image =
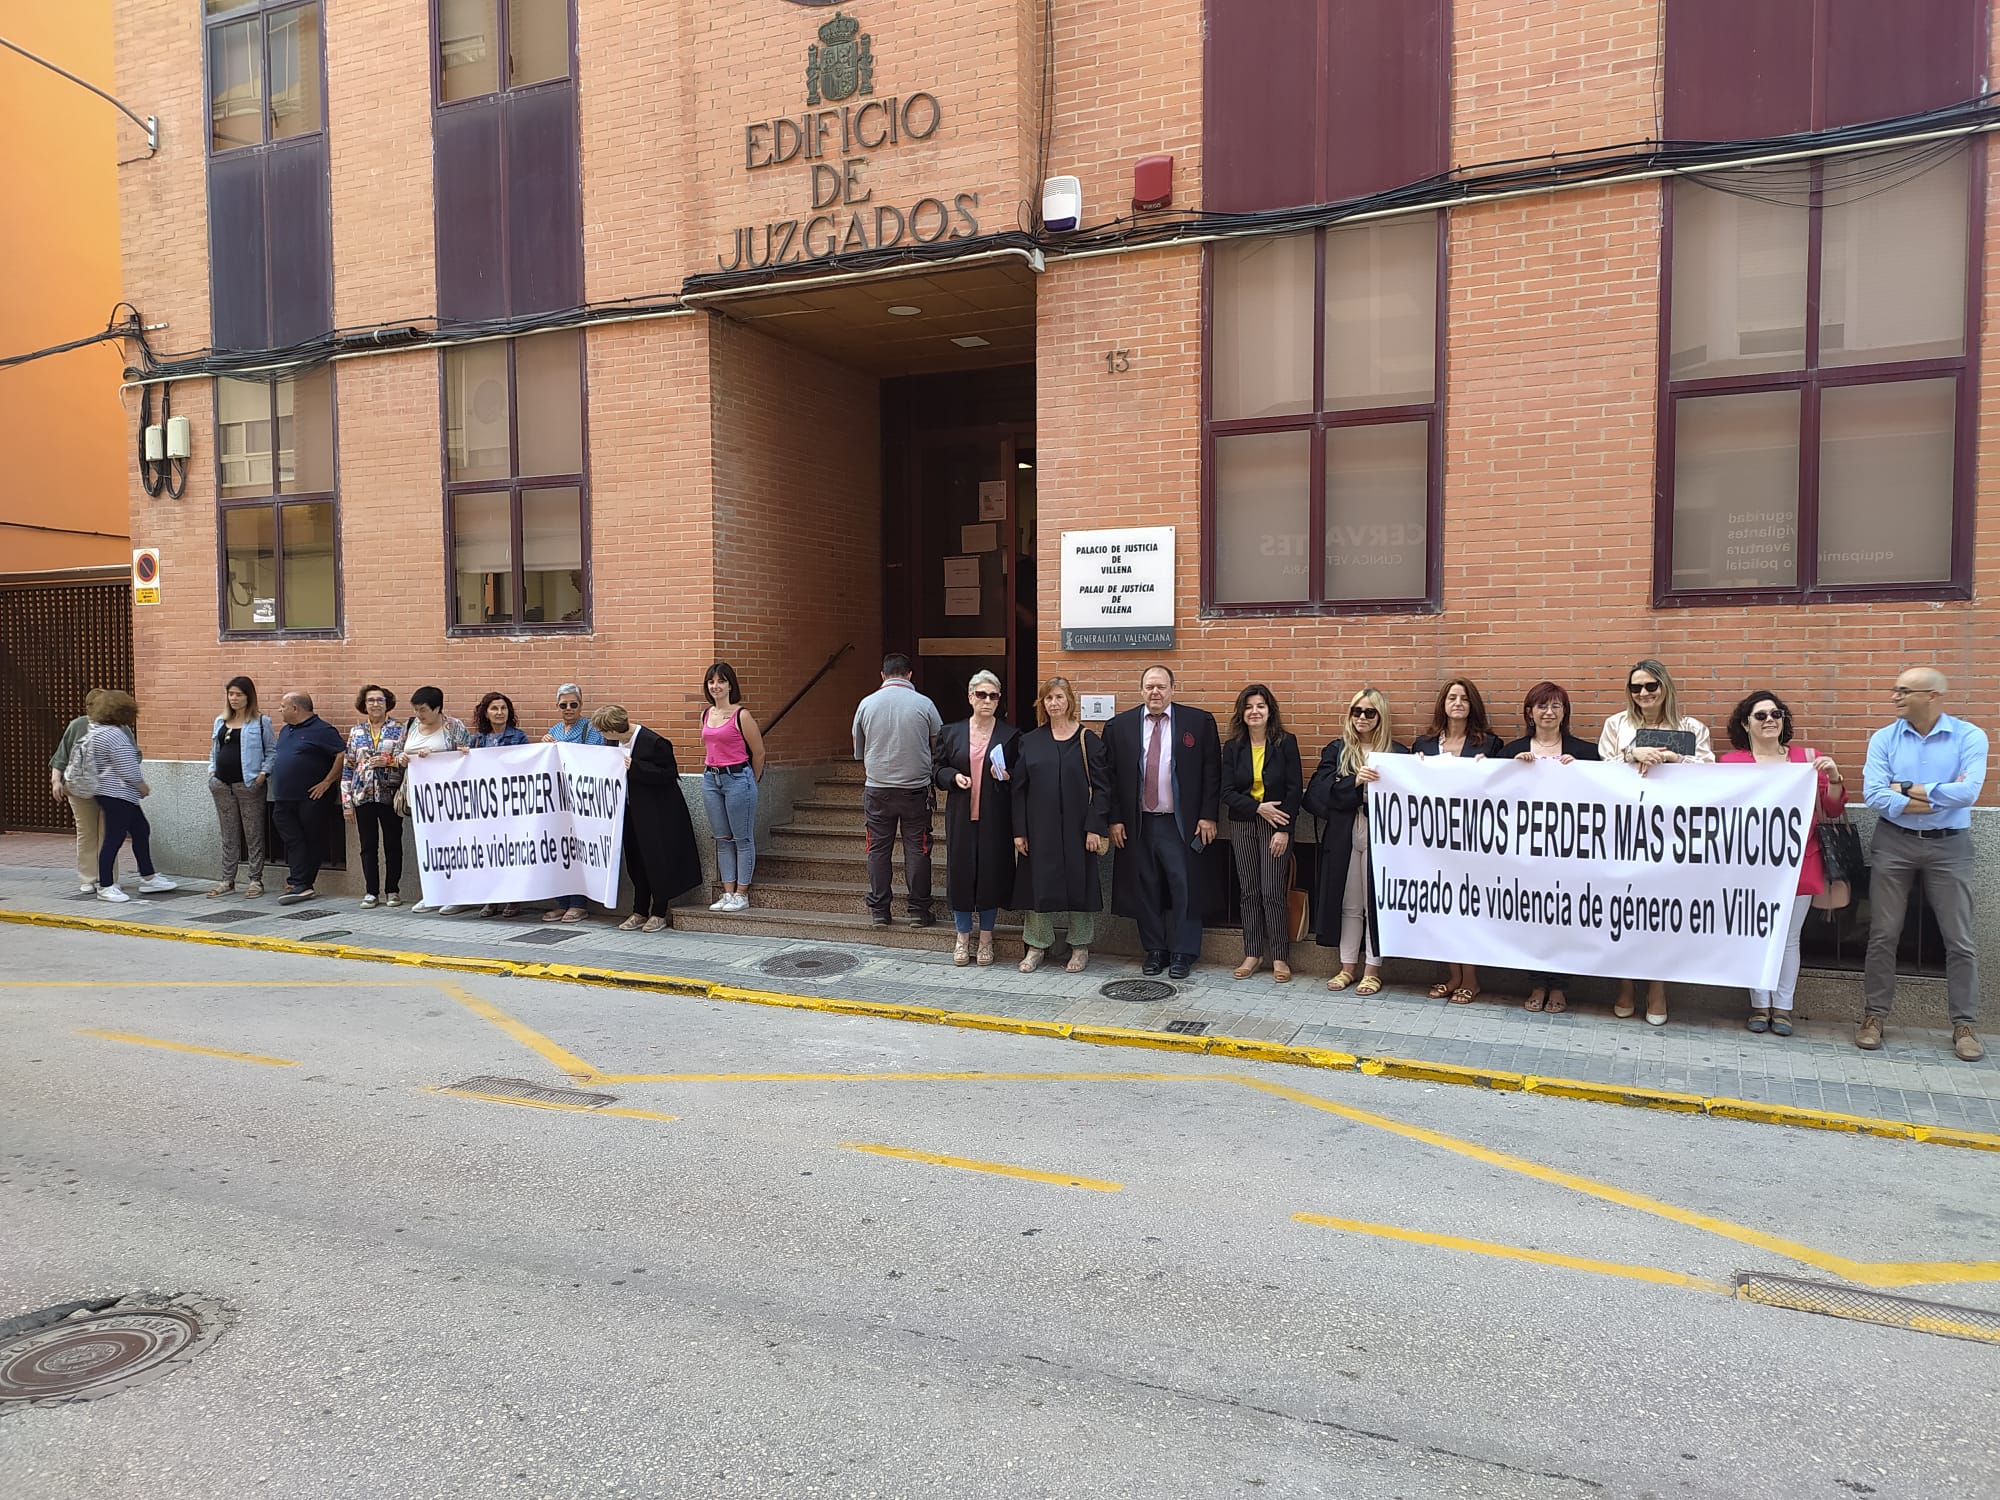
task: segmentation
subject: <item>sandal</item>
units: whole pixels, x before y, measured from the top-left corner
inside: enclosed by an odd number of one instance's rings
[[[1450,1003],[1454,1005],[1465,1005],[1471,1003],[1482,992],[1474,988],[1462,987],[1451,992]]]
[[[1371,996],[1379,992],[1382,988],[1382,980],[1377,976],[1370,975],[1364,977],[1354,989],[1357,996]]]
[[[581,907],[569,907],[562,910],[560,920],[567,923],[583,922],[587,915],[586,909]]]
[[[635,912],[618,925],[617,931],[638,931],[644,926],[646,918]]]
[[[1019,973],[1030,974],[1035,972],[1045,963],[1047,956],[1047,949],[1029,946],[1019,965]]]
[[[1566,1011],[1567,1007],[1566,995],[1559,989],[1550,991],[1545,1008],[1547,1014],[1557,1014]]]
[[[1326,986],[1329,991],[1338,992],[1345,991],[1354,983],[1354,976],[1351,971],[1344,968],[1328,980]]]
[[[1450,980],[1445,980],[1433,985],[1428,989],[1428,997],[1432,999],[1443,999],[1458,992]]]
[[[1291,982],[1293,975],[1288,962],[1281,960],[1274,960],[1272,967],[1272,979],[1275,984],[1285,984]]]
[[[263,882],[254,880],[245,887],[244,894],[247,899],[255,899],[261,897],[264,893]]]
[[[1232,972],[1232,977],[1237,980],[1242,980],[1250,977],[1258,971],[1264,961],[1261,956],[1246,956]]]
[[[205,893],[208,898],[219,898],[233,894],[235,890],[234,882],[230,882],[217,885],[211,888]]]
[[[1547,998],[1545,992],[1537,988],[1526,1000],[1523,1007],[1528,1012],[1543,1012],[1546,1006]]]
[[[554,923],[563,920],[568,908],[553,908],[542,916],[543,923]]]
[[[1066,972],[1076,974],[1084,972],[1088,962],[1090,951],[1088,947],[1073,947],[1066,967]]]

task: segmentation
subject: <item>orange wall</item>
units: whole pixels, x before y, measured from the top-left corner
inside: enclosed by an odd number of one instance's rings
[[[120,292],[117,158],[145,153],[143,133],[107,103],[12,52],[0,48],[0,160],[5,166],[6,224],[0,231],[0,357],[79,338],[105,326]],[[0,371],[0,406],[11,441],[0,492],[0,573],[129,563],[126,449],[132,438],[116,392],[124,357],[114,342]],[[106,0],[0,0],[0,35],[112,93],[112,15]]]

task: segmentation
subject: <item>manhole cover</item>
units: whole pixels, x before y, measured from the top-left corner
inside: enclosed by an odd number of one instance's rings
[[[1171,998],[1178,993],[1174,985],[1162,981],[1147,979],[1126,979],[1110,981],[1100,987],[1099,994],[1108,999],[1131,1002],[1152,1002]]]
[[[846,973],[858,967],[860,960],[853,956],[829,950],[803,950],[779,955],[756,966],[759,971],[773,977],[820,978]]]
[[[1189,1035],[1202,1035],[1210,1023],[1206,1021],[1193,1020],[1184,1018],[1167,1022],[1163,1029],[1167,1032]]]
[[[338,914],[334,908],[306,908],[308,909],[287,911],[280,914],[284,919],[299,922],[319,920]]]
[[[264,914],[255,909],[240,908],[220,911],[191,917],[189,921],[195,924],[206,925],[223,925],[255,918]]]
[[[618,1096],[566,1087],[539,1085],[527,1080],[481,1075],[444,1086],[443,1092],[522,1101],[596,1108],[616,1102]]]
[[[545,928],[524,932],[506,939],[511,942],[537,945],[553,945],[569,941],[583,935],[577,932],[550,930]]]
[[[122,1304],[113,1299],[105,1302],[73,1304],[8,1322],[11,1328],[42,1321],[42,1325],[0,1340],[0,1406],[12,1403],[54,1404],[100,1398],[167,1373],[190,1358],[221,1329],[221,1311],[207,1304],[177,1305]]]

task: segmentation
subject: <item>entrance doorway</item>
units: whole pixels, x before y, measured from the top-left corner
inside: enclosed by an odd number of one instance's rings
[[[990,670],[1002,681],[1002,716],[1032,728],[1036,682],[1036,457],[1032,410],[1032,367],[1013,369],[884,384],[884,636],[886,649],[906,651],[913,660],[915,685],[935,702],[947,723],[967,716],[966,683],[975,671]]]

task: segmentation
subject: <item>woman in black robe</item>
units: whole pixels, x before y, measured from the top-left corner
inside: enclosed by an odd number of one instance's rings
[[[1323,820],[1319,856],[1315,937],[1318,944],[1339,949],[1341,970],[1327,982],[1329,990],[1342,991],[1355,984],[1354,966],[1361,962],[1365,968],[1355,993],[1364,997],[1381,990],[1379,934],[1368,842],[1366,799],[1368,784],[1380,777],[1370,760],[1385,754],[1409,754],[1408,747],[1393,740],[1387,699],[1375,688],[1363,688],[1351,700],[1342,735],[1327,744],[1304,797],[1306,810]]]
[[[1098,861],[1108,845],[1109,819],[1108,766],[1100,738],[1080,724],[1080,704],[1068,679],[1056,675],[1042,685],[1037,705],[1038,729],[1020,736],[1010,770],[1015,851],[1020,855],[1013,907],[1022,911],[1026,953],[1019,970],[1029,974],[1041,967],[1054,940],[1057,919],[1065,918],[1072,950],[1067,972],[1083,972],[1095,933],[1095,915],[1103,906]]]
[[[994,961],[993,934],[999,908],[1012,900],[1016,874],[1010,774],[1020,731],[997,715],[1002,685],[993,672],[981,670],[968,681],[971,718],[943,727],[934,748],[934,784],[946,791],[945,820],[947,838],[946,885],[957,933],[953,963],[963,967],[974,960],[973,937],[977,927],[977,963],[985,967]]]
[[[631,723],[622,705],[606,705],[592,714],[592,723],[608,741],[626,749],[628,770],[623,839],[627,870],[634,888],[634,910],[619,929],[654,932],[672,927],[671,900],[702,883],[702,868],[690,816],[681,788],[676,756],[669,741],[649,728]]]

